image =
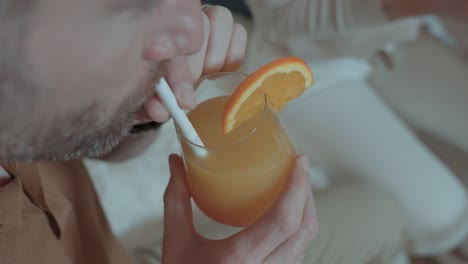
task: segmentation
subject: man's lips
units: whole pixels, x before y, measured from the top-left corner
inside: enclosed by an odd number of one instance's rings
[[[161,125],[162,123],[157,122],[151,119],[146,109],[145,104],[140,108],[140,110],[135,113],[135,116],[133,125],[130,131],[130,134],[137,134],[148,131],[158,129]]]
[[[169,114],[168,114],[166,109],[162,103],[153,95],[148,98],[143,102],[138,111],[134,112],[134,119],[133,126],[137,125],[144,124],[151,122],[164,123],[169,118]]]
[[[133,125],[136,125],[146,123],[153,121],[149,115],[146,110],[146,106],[145,108],[144,105],[135,113],[134,121]]]
[[[155,92],[156,91],[147,89],[144,96],[138,104],[138,109],[134,114],[134,121],[133,125],[143,124],[149,122],[154,121],[149,114],[147,109],[146,104],[154,95],[155,97]]]

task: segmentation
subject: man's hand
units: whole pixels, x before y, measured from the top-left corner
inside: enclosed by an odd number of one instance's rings
[[[385,9],[389,17],[397,19],[407,17],[413,16],[428,15],[436,15],[442,17],[447,17],[455,19],[468,21],[468,0],[382,0]]]
[[[168,66],[168,74],[166,78],[176,97],[180,106],[183,108],[190,109],[196,106],[195,93],[194,95],[193,85],[201,76],[221,71],[233,71],[238,69],[242,62],[245,53],[247,38],[247,31],[240,25],[234,23],[232,15],[228,9],[218,6],[209,6],[204,9],[204,41],[202,46],[198,53],[190,56],[180,57],[172,59]],[[146,102],[146,110],[152,120],[162,123],[170,117],[168,112],[157,96],[155,96]]]
[[[218,6],[210,6],[203,9],[204,27],[204,42],[199,52],[190,56],[180,57],[175,58],[170,61],[168,67],[167,81],[174,92],[181,107],[188,109],[195,107],[196,103],[193,85],[201,76],[222,71],[234,71],[238,69],[242,62],[245,53],[247,38],[247,31],[240,25],[234,23],[232,15],[228,9]],[[110,161],[119,162],[141,154],[154,140],[157,134],[155,131],[148,131],[141,134],[130,136],[125,139],[110,153],[104,156],[99,159]],[[157,96],[155,96],[145,102],[145,113],[141,113],[140,119],[151,120],[162,123],[170,117],[168,112]]]
[[[189,193],[186,186],[184,166],[181,159],[174,155],[169,158],[171,173],[171,178],[164,197],[165,219],[163,253],[163,264],[249,264],[272,263],[297,264],[301,263],[310,241],[316,236],[318,229],[316,218],[314,201],[310,187],[307,169],[309,163],[305,156],[298,156],[285,189],[271,209],[255,223],[233,236],[223,240],[209,240],[202,237],[195,231],[192,220],[192,211]]]

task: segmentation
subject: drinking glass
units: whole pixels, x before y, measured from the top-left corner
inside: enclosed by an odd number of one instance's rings
[[[205,77],[196,84],[196,95],[199,105],[187,114],[203,142],[204,147],[187,140],[176,125],[176,128],[186,172],[186,180],[192,198],[202,212],[217,222],[236,227],[244,227],[253,223],[269,209],[284,187],[295,158],[296,151],[279,119],[269,106],[269,99],[265,94],[261,94],[263,101],[259,113],[227,134],[222,131],[222,118],[225,104],[233,92],[247,76],[241,73],[233,72],[229,73],[218,73]]]

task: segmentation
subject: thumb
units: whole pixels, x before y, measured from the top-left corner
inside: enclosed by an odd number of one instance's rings
[[[267,256],[276,248],[295,234],[301,224],[308,195],[310,191],[308,173],[309,161],[306,156],[300,154],[296,159],[289,178],[285,188],[273,205],[272,208],[253,224],[231,238],[234,245],[239,251],[250,252],[255,252],[255,257],[259,262]]]
[[[201,77],[205,60],[205,59],[208,43],[210,32],[210,23],[208,18],[205,13],[203,13],[204,35],[203,43],[201,49],[195,54],[188,56],[187,57],[187,63],[191,73],[194,80],[198,80]]]
[[[174,243],[180,243],[182,239],[192,238],[195,233],[192,218],[192,211],[189,191],[188,191],[185,179],[185,171],[183,163],[181,159],[178,155],[170,155],[169,161],[171,176],[170,180],[164,195],[164,239],[166,243],[170,243],[170,241],[174,241]]]

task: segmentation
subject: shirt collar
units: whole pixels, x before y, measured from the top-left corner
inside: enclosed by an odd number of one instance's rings
[[[20,179],[15,178],[6,185],[0,188],[0,230],[5,226],[10,226],[16,228],[21,228],[22,220],[21,213],[21,209],[22,187]]]
[[[21,228],[21,222],[22,216],[21,214],[24,195],[40,209],[44,212],[51,216],[50,220],[54,222],[57,227],[56,233],[57,238],[61,238],[61,228],[59,220],[64,218],[56,217],[61,215],[56,212],[55,214],[50,209],[45,196],[41,177],[40,176],[40,167],[39,163],[27,162],[14,162],[4,163],[0,162],[0,166],[4,166],[5,170],[15,179],[0,189],[0,231],[3,226],[13,226]]]
[[[45,203],[40,182],[37,171],[36,166],[32,163],[9,162],[5,163],[0,163],[0,164],[14,179],[9,183],[1,188],[0,189],[0,223],[5,226],[11,226],[21,228],[21,220],[22,200],[25,192],[31,200],[36,202],[41,209]]]

